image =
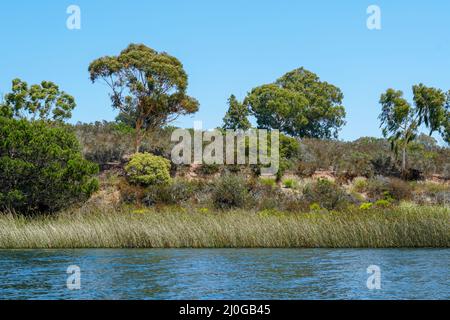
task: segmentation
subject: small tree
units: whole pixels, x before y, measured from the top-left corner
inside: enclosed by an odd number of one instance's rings
[[[60,90],[58,86],[52,82],[48,81],[43,81],[39,84],[29,86],[26,82],[15,78],[12,82],[12,92],[5,95],[4,102],[0,104],[0,116],[21,119],[62,121],[71,117],[71,113],[76,105],[74,98],[70,95]]]
[[[248,119],[249,112],[247,108],[243,104],[238,101],[234,95],[231,95],[228,101],[229,108],[223,120],[224,123],[223,128],[226,129],[238,130],[237,129],[247,130],[251,128],[251,125]]]
[[[317,75],[301,67],[286,74],[274,83],[261,86],[253,89],[245,99],[244,104],[250,108],[251,112],[257,119],[258,127],[266,129],[277,129],[289,135],[299,137],[307,137],[328,139],[337,137],[339,129],[345,124],[345,110],[342,105],[343,95],[340,89],[326,82],[322,82]]]
[[[405,174],[407,165],[407,148],[410,143],[416,139],[419,129],[422,124],[430,130],[429,135],[440,129],[444,122],[445,118],[445,103],[446,99],[445,95],[441,90],[427,87],[422,84],[413,86],[414,102],[414,107],[403,98],[403,92],[392,89],[388,89],[385,93],[381,95],[380,102],[382,106],[382,112],[379,117],[384,137],[389,139],[392,148],[397,155],[400,151],[402,155],[402,173]]]
[[[98,189],[98,182],[95,176],[98,172],[98,166],[83,159],[77,138],[70,130],[62,126],[51,126],[43,121],[35,121],[31,122],[24,119],[19,120],[0,117],[0,211],[6,209],[14,210],[21,213],[51,213],[88,199],[93,192]]]
[[[179,116],[193,113],[198,110],[198,101],[186,94],[188,78],[180,61],[164,52],[160,53],[142,44],[131,44],[117,56],[108,56],[100,58],[92,62],[89,67],[90,77],[93,83],[99,79],[103,80],[112,90],[111,97],[113,107],[118,109],[124,118],[133,122],[136,131],[135,142],[135,151],[139,152],[140,146],[146,133],[154,129],[162,126],[174,120]]]

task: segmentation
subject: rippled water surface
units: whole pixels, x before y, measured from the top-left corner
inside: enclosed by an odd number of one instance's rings
[[[390,249],[382,250],[346,249],[342,250],[330,249],[219,249],[203,250],[185,249],[181,250],[163,249],[139,250],[127,249],[117,250],[0,250],[0,299],[450,299],[450,249]],[[81,268],[81,290],[68,290],[66,282],[69,276],[66,272],[70,264]],[[368,290],[367,285],[369,265],[378,265],[381,270],[381,290]]]

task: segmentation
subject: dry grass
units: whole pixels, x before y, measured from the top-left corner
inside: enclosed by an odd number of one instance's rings
[[[30,248],[207,248],[268,247],[272,248],[299,247],[309,248],[324,247],[332,248],[365,247],[377,248],[396,247],[450,247],[450,209],[442,207],[428,207],[404,206],[398,208],[360,212],[291,214],[276,212],[254,212],[236,211],[211,213],[204,209],[193,209],[188,212],[182,208],[167,208],[159,211],[103,208],[87,208],[50,217],[26,218],[9,214],[0,215],[0,249]]]

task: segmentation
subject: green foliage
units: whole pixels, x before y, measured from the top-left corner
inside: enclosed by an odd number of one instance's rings
[[[322,206],[321,208],[320,204],[316,203],[312,203],[309,208],[310,210],[310,211],[314,212],[318,212],[322,210]]]
[[[171,179],[170,174],[171,164],[169,160],[149,153],[137,153],[132,156],[129,162],[125,167],[125,169],[128,178],[131,183],[147,186],[154,185],[162,185],[170,183]]]
[[[0,118],[0,207],[4,209],[11,209],[23,213],[40,212],[51,213],[87,199],[98,187],[98,181],[92,177],[98,172],[98,166],[83,159],[76,136],[65,128],[55,126],[51,126],[41,121],[30,122],[23,120]]]
[[[286,136],[287,135],[280,134],[280,140],[279,144],[280,148],[280,152],[279,153],[281,158],[290,159],[298,157],[300,154],[300,144],[298,140],[294,138]]]
[[[386,208],[392,205],[392,202],[388,200],[384,199],[380,199],[375,202],[375,206],[381,208]]]
[[[237,175],[227,174],[216,181],[212,196],[213,202],[215,207],[221,209],[240,208],[244,207],[248,198],[248,192],[245,179],[242,177]]]
[[[262,185],[267,186],[272,188],[276,186],[276,180],[272,178],[267,178],[261,177],[260,180],[259,180]]]
[[[324,179],[318,179],[316,182],[308,184],[303,190],[303,194],[305,201],[311,204],[316,203],[320,205],[320,207],[324,208],[328,210],[333,210],[345,207],[348,203],[346,195],[344,191],[338,186],[334,183],[328,180]]]
[[[199,167],[199,169],[200,173],[206,175],[212,175],[218,173],[220,170],[220,166],[217,164],[204,164]]]
[[[408,200],[412,198],[413,190],[412,186],[409,183],[397,178],[389,178],[379,176],[368,180],[367,188],[367,192],[370,197],[374,199],[382,199],[392,201]]]
[[[250,108],[251,112],[257,119],[258,127],[269,129],[277,129],[289,135],[299,137],[336,138],[338,131],[345,123],[345,111],[342,105],[343,95],[339,88],[325,82],[320,81],[319,77],[310,71],[300,68],[286,74],[274,83],[261,86],[253,89],[245,99],[244,104]]]
[[[160,53],[142,44],[131,44],[117,56],[108,56],[100,58],[92,62],[89,67],[90,77],[93,82],[101,79],[112,89],[111,98],[113,107],[119,110],[124,123],[133,125],[136,130],[135,145],[136,152],[138,152],[141,145],[142,139],[146,132],[159,128],[175,119],[179,116],[193,113],[198,110],[198,101],[186,94],[188,83],[188,78],[180,61],[174,57],[164,52]]]
[[[337,172],[339,176],[346,176],[350,178],[357,177],[357,176],[370,177],[374,174],[373,169],[372,162],[372,158],[368,154],[361,152],[355,151],[357,152],[352,152],[344,155],[340,160]]]
[[[223,120],[224,123],[223,128],[226,129],[230,129],[235,130],[239,129],[243,130],[247,130],[251,128],[251,125],[248,119],[249,113],[248,109],[244,105],[238,101],[234,95],[231,95],[228,101],[229,108]]]
[[[9,117],[13,117],[17,119],[45,120],[62,121],[71,117],[71,113],[76,105],[74,98],[70,95],[60,90],[58,86],[52,82],[48,81],[43,81],[39,84],[30,86],[25,82],[19,79],[12,80],[12,92],[5,95],[5,99],[4,103],[0,104],[0,116]]]
[[[382,111],[379,117],[383,131],[383,135],[388,138],[391,143],[392,148],[397,155],[401,149],[402,155],[402,174],[406,175],[407,148],[411,142],[417,138],[419,129],[422,124],[429,128],[430,135],[435,131],[441,131],[447,120],[446,113],[446,95],[439,89],[424,86],[423,84],[413,86],[413,90],[415,107],[411,106],[403,97],[403,92],[392,89],[388,89],[385,93],[381,95],[380,102],[382,106]]]
[[[285,179],[284,181],[283,179],[283,184],[285,188],[292,189],[296,189],[298,186],[298,182],[296,180],[292,179]]]
[[[373,207],[373,203],[367,202],[364,203],[359,206],[360,210],[368,210],[372,208]]]
[[[180,179],[176,179],[169,184],[161,185],[155,185],[151,186],[145,191],[145,195],[143,199],[143,203],[148,206],[151,206],[157,204],[162,204],[173,205],[180,204],[191,199],[194,195],[197,189],[198,189],[198,185],[194,183]]]
[[[368,186],[368,182],[366,178],[360,177],[358,177],[353,180],[353,190],[356,192],[362,193],[366,191]]]

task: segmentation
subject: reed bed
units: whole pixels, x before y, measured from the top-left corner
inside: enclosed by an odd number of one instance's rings
[[[0,214],[0,249],[20,249],[115,248],[361,248],[438,247],[445,248],[450,246],[450,208],[430,207],[402,207],[380,210],[358,211],[360,210],[336,213],[276,213],[239,211],[217,212],[206,212],[200,209],[169,208],[161,210],[136,210],[124,208],[91,208],[62,213],[54,216],[36,217],[32,218],[11,214]]]

